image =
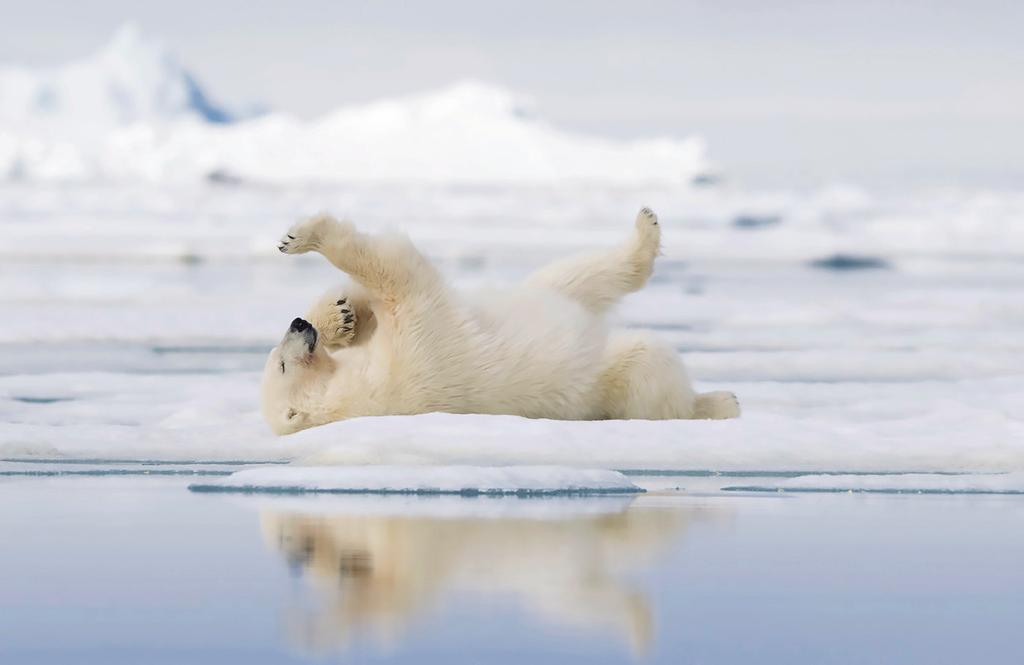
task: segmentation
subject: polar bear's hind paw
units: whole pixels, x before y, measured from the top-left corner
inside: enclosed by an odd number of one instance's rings
[[[661,232],[658,217],[650,208],[645,207],[641,209],[637,215],[635,223],[637,248],[645,259],[652,259],[659,252]]]
[[[646,225],[658,226],[658,218],[651,208],[645,207],[639,211],[637,218],[637,226]]]
[[[638,212],[635,222],[635,235],[633,243],[633,249],[635,260],[639,261],[643,268],[642,272],[646,272],[648,277],[653,269],[652,261],[660,252],[660,245],[661,229],[658,218],[652,209],[645,207]]]
[[[695,404],[694,417],[700,419],[730,419],[739,417],[741,413],[739,401],[734,393],[727,391],[716,391],[707,393],[697,394]]]

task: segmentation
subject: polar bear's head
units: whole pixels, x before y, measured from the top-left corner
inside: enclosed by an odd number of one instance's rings
[[[279,435],[288,434],[319,424],[317,415],[324,405],[323,394],[329,381],[335,370],[335,362],[320,342],[317,330],[308,322],[300,318],[295,318],[281,341],[270,353],[264,368],[262,383],[262,409],[264,417],[274,432]]]

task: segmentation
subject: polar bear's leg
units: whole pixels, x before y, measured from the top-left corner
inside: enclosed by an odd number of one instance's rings
[[[603,416],[614,419],[659,419],[690,418],[694,416],[696,396],[679,356],[672,347],[643,332],[621,332],[613,335],[609,340],[604,359],[604,368],[599,380]]]
[[[442,282],[436,270],[406,237],[398,235],[369,235],[358,232],[351,223],[339,221],[328,215],[322,214],[304,220],[292,226],[279,243],[278,249],[283,253],[294,254],[317,251],[363,286],[374,296],[391,305],[421,296],[430,291],[437,293]]]
[[[648,208],[643,208],[636,217],[634,234],[625,244],[610,250],[570,257],[555,262],[539,270],[528,278],[527,284],[556,290],[577,301],[595,313],[602,313],[615,304],[625,295],[636,291],[643,287],[652,273],[654,261],[659,252],[660,244],[660,229],[657,216]]]
[[[356,284],[350,284],[345,286],[329,289],[319,300],[315,302],[305,317],[320,334],[322,342],[329,347],[341,347],[359,344],[369,338],[376,326],[376,320],[370,305],[370,299],[365,289]]]
[[[695,393],[682,362],[674,348],[646,333],[638,332],[624,332],[612,336],[605,353],[604,368],[599,380],[602,414],[608,419],[663,419],[686,418],[720,419],[739,417],[739,406],[734,394],[724,391],[700,394]]]

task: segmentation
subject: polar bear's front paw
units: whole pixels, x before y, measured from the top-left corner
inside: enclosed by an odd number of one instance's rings
[[[327,343],[338,346],[348,346],[355,338],[356,313],[347,297],[342,297],[335,302],[333,306],[329,309],[327,334],[331,336]]]
[[[291,254],[299,254],[318,249],[330,234],[341,228],[341,224],[328,214],[320,214],[305,219],[293,225],[279,241],[278,248],[282,253]]]
[[[321,297],[308,312],[307,317],[320,333],[323,343],[330,347],[347,346],[353,342],[355,337],[357,320],[356,307],[351,295],[343,288],[330,290]]]

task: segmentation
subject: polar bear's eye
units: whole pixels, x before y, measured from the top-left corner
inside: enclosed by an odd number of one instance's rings
[[[283,360],[280,363],[280,368],[282,373],[285,373],[285,364]]]
[[[298,415],[297,411],[293,409],[289,409],[286,416],[287,419],[290,420],[294,418]]]

